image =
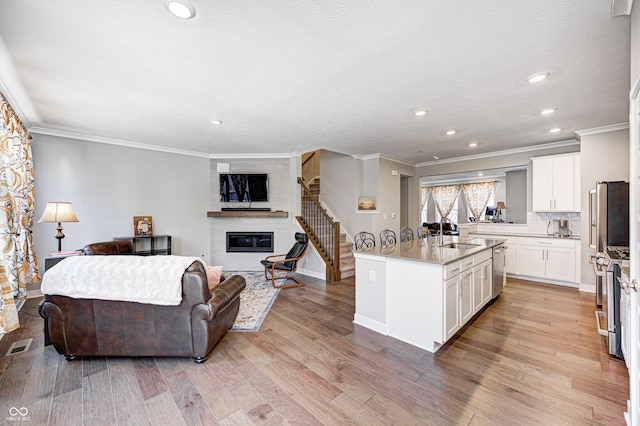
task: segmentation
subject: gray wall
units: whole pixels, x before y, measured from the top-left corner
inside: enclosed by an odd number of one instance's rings
[[[505,179],[507,207],[505,211],[504,220],[508,222],[519,223],[523,224],[527,223],[527,174],[526,170],[520,170],[506,173]]]
[[[581,280],[583,284],[596,285],[592,266],[589,262],[589,255],[595,254],[595,250],[589,247],[589,201],[588,196],[589,190],[594,189],[596,181],[613,181],[620,180],[629,181],[629,130],[620,130],[616,131],[596,134],[581,137],[581,213],[582,217],[581,226]]]
[[[170,234],[173,238],[173,252],[178,255],[201,256],[208,262],[210,253],[206,212],[209,206],[209,158],[181,155],[37,134],[33,134],[32,147],[34,163],[36,220],[40,218],[47,201],[70,201],[80,222],[63,224],[65,236],[62,245],[63,250],[79,249],[88,243],[111,240],[115,237],[133,235],[133,215],[152,215],[154,234]],[[45,257],[57,249],[55,223],[39,223],[34,226],[34,240],[37,254],[43,271]]]
[[[419,196],[414,167],[378,156],[371,156],[360,160],[348,155],[322,150],[320,163],[321,191],[320,199],[341,223],[343,231],[352,236],[361,231],[373,232],[377,236],[382,229],[388,228],[400,233],[401,177],[406,177],[408,189],[408,223],[415,228],[418,223]],[[357,201],[360,196],[376,196],[377,208],[375,212],[357,211]]]

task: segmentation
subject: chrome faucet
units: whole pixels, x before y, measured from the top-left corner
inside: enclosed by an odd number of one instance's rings
[[[443,222],[441,219],[439,226],[439,245],[443,245],[444,244],[443,231]]]

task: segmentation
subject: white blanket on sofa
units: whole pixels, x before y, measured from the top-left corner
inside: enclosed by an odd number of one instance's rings
[[[60,295],[76,298],[124,301],[161,305],[180,305],[182,298],[182,276],[188,266],[195,261],[203,262],[199,257],[170,256],[96,255],[94,256],[74,256],[66,258],[47,271],[42,278],[41,290],[43,294]]]

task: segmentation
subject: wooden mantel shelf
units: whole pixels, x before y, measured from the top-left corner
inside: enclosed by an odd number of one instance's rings
[[[207,211],[207,217],[218,218],[240,218],[244,217],[249,218],[288,218],[288,212],[284,211],[259,211],[241,210],[239,211]]]

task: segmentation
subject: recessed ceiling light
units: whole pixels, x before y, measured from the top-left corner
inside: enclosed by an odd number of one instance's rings
[[[221,120],[211,119],[210,122],[211,124],[216,125],[220,125],[224,122]]]
[[[467,146],[472,147],[477,147],[478,144],[474,142],[471,143]]]
[[[483,174],[484,173],[480,172],[479,171],[478,176],[483,176]]]
[[[196,13],[195,8],[186,0],[179,0],[181,1],[173,0],[169,0],[165,2],[166,8],[175,16],[182,19],[190,19],[194,17]]]
[[[414,111],[414,115],[417,116],[423,116],[427,114],[428,110],[424,109],[420,110]]]
[[[558,108],[548,108],[540,111],[541,116],[542,115],[546,115],[554,113],[557,109]]]
[[[534,74],[530,76],[525,80],[530,83],[534,83],[539,82],[547,78],[550,74],[551,73],[548,72],[544,73],[540,73]]]
[[[563,129],[559,128],[553,128],[548,131],[551,133],[556,133],[561,131]]]
[[[447,135],[452,135],[456,134],[456,130],[449,130],[447,131],[446,132]]]

